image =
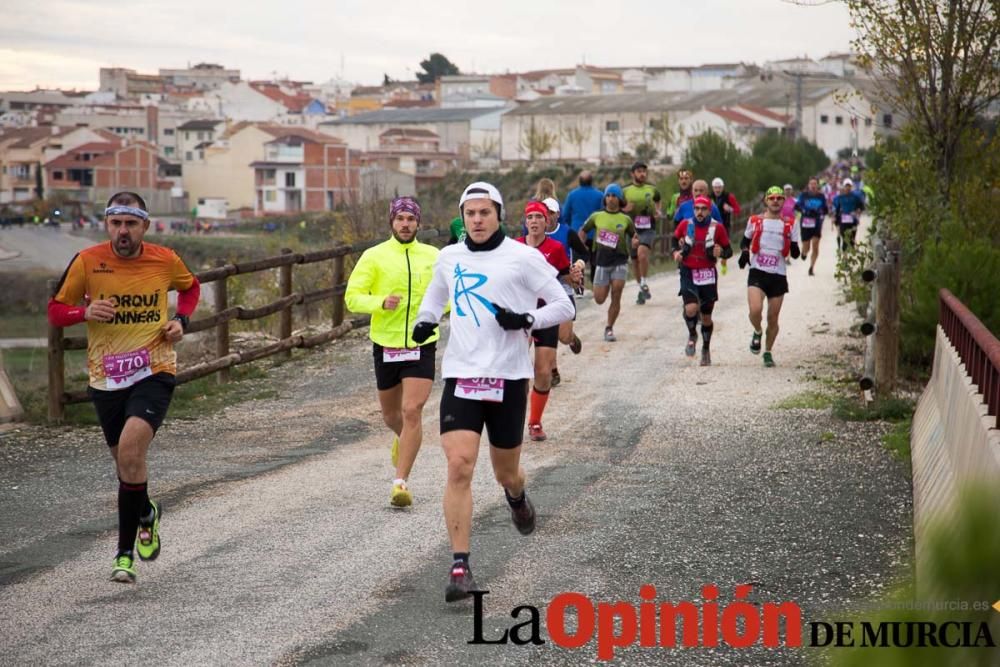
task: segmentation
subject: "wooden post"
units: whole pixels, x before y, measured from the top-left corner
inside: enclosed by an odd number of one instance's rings
[[[292,265],[288,264],[279,267],[279,279],[280,297],[288,297],[292,292]],[[289,306],[280,312],[279,331],[279,339],[283,340],[289,338],[292,333],[292,306]],[[280,358],[291,359],[291,350],[286,350],[279,353]],[[292,253],[292,250],[284,247],[281,251],[283,255]]]
[[[343,324],[345,307],[343,294],[339,294],[334,296],[332,312],[332,322],[333,328]],[[333,260],[333,275],[332,277],[333,287],[337,287],[344,282],[344,271],[345,255],[338,255]]]
[[[63,396],[65,388],[64,369],[63,332],[62,327],[56,327],[49,323],[48,328],[48,421],[58,423],[64,419],[64,411]],[[49,280],[48,285],[50,295],[54,295],[58,285],[57,280]]]
[[[229,355],[229,321],[217,325],[215,330],[216,340],[216,358],[222,358]],[[228,308],[228,296],[227,283],[228,277],[223,277],[215,282],[215,312],[220,313]],[[217,372],[216,377],[218,384],[227,384],[230,379],[230,368],[223,368]],[[226,264],[225,260],[216,260],[216,266],[222,266]]]
[[[900,312],[900,269],[899,265],[900,243],[896,240],[884,240],[884,257],[879,259],[877,265],[876,296],[875,371],[876,387],[880,396],[885,397],[890,395],[896,388],[899,346]]]
[[[5,369],[3,362],[3,352],[0,348],[0,423],[12,421],[19,421],[23,416],[23,409],[14,390],[13,385],[7,375]]]

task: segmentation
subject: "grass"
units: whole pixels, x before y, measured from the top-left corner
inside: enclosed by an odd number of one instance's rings
[[[826,393],[814,391],[806,391],[799,394],[791,396],[775,404],[774,407],[778,409],[811,409],[820,410],[828,408],[832,406],[834,402],[834,397]]]
[[[882,436],[882,444],[901,460],[910,461],[910,443],[912,424],[912,420],[907,420],[898,422],[894,424],[892,430]]]
[[[3,338],[43,338],[48,335],[47,320],[45,313],[5,313],[3,317]]]
[[[867,404],[852,398],[841,396],[835,399],[833,403],[833,413],[837,418],[847,421],[884,421],[897,422],[911,419],[915,407],[914,400],[894,397],[879,399]]]
[[[268,378],[265,363],[257,362],[230,369],[231,381],[225,385],[218,385],[214,376],[208,376],[176,387],[167,418],[194,419],[216,412],[229,405],[252,399],[260,400],[278,398],[278,392],[268,385],[255,386],[250,381]],[[4,366],[25,412],[25,420],[31,423],[47,423],[47,348],[16,348],[3,351]],[[65,353],[65,373],[67,390],[75,391],[85,386],[88,380],[85,350],[72,350]],[[66,405],[64,423],[71,425],[97,425],[96,415],[90,403]]]

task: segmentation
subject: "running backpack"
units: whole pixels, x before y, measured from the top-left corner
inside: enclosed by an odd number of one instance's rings
[[[709,250],[714,246],[717,223],[713,218],[710,222],[706,235],[705,242],[706,255],[710,255]],[[685,239],[685,243],[692,249],[695,244],[695,222],[693,218],[687,220],[687,229]]]
[[[752,216],[748,221],[748,225],[751,229],[751,245],[750,249],[752,254],[759,254],[760,250],[760,240],[763,230],[763,224],[764,220],[759,216]],[[783,218],[782,221],[784,226],[783,231],[784,242],[782,252],[782,257],[788,257],[790,253],[792,232],[794,225],[794,220]]]

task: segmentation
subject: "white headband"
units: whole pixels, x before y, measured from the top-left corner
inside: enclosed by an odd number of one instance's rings
[[[149,218],[148,212],[136,207],[121,205],[113,205],[106,208],[104,213],[105,217],[112,215],[129,215],[137,217],[143,220],[148,220]]]

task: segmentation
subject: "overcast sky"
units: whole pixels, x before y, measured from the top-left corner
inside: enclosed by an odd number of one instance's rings
[[[462,0],[325,0],[281,0],[258,3],[241,0],[0,0],[0,90],[60,87],[96,90],[100,66],[125,66],[146,74],[208,61],[240,70],[244,78],[287,77],[320,83],[338,75],[361,84],[381,84],[383,72],[396,79],[413,79],[421,61],[434,51],[447,55],[461,70],[488,73],[566,67],[582,62],[599,66],[648,65],[674,66],[729,62],[755,62],[806,55],[816,58],[848,50],[852,34],[846,9],[840,2],[807,8],[778,0],[640,0],[613,1],[495,0],[474,3]]]

